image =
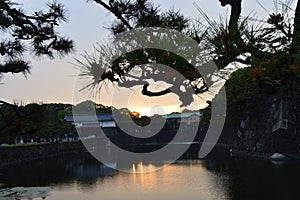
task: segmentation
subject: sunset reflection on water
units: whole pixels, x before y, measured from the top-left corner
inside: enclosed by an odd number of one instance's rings
[[[107,199],[105,200],[116,199],[128,200],[137,199],[149,200],[158,199],[172,199],[176,200],[183,199],[227,199],[228,195],[226,189],[221,185],[226,185],[227,178],[221,174],[217,175],[209,171],[202,166],[202,161],[181,161],[152,172],[142,173],[144,169],[146,171],[157,168],[154,164],[146,164],[140,163],[132,165],[132,169],[139,173],[131,173],[120,172],[113,176],[100,179],[94,184],[93,189],[83,188],[75,183],[66,187],[63,189],[55,188],[51,195],[46,199],[68,199],[70,198],[75,200],[88,199]]]

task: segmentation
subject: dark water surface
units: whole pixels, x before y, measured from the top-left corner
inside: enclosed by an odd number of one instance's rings
[[[220,159],[192,160],[178,161],[171,165],[150,173],[134,174],[116,171],[99,163],[86,153],[65,157],[53,158],[0,169],[0,199],[29,199],[66,200],[64,199],[81,200],[93,200],[97,199],[112,200],[133,200],[137,199],[150,200],[162,199],[183,200],[208,200],[212,199],[221,200],[242,200],[247,199],[255,200],[280,199],[285,200],[289,199],[294,200],[300,199],[300,162],[285,162],[285,163],[266,161],[252,161],[228,159],[224,160]],[[158,165],[162,167],[163,163],[137,163],[132,166],[132,170],[141,172],[146,169],[154,168]]]

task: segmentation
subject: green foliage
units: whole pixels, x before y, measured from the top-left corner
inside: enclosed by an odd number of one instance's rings
[[[139,126],[145,127],[146,126],[150,124],[151,122],[151,118],[146,116],[142,116],[141,118],[134,117],[132,118],[133,122]]]
[[[57,136],[63,136],[70,133],[76,135],[75,129],[73,125],[68,123],[64,122],[62,114],[70,113],[72,106],[67,104],[29,104],[25,106],[6,105],[4,104],[0,106],[3,115],[0,118],[0,138],[13,138],[17,136],[22,136],[24,137],[29,136],[34,138],[43,137],[47,138]]]
[[[113,112],[111,110],[112,108],[108,106],[105,106],[101,104],[96,104],[95,102],[88,100],[86,101],[84,101],[74,106],[73,107],[72,112],[75,114],[92,114],[90,113],[95,112],[97,114],[102,114],[109,113]],[[70,110],[67,111],[70,113]]]
[[[261,94],[258,84],[254,81],[250,75],[249,70],[251,69],[247,68],[243,68],[238,70],[231,74],[230,78],[227,81],[225,85],[227,100],[227,116],[228,118],[233,117],[237,117],[241,115],[244,110],[245,107],[248,100],[254,100],[259,98]]]

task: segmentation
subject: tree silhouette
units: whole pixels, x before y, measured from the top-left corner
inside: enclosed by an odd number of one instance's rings
[[[193,89],[196,94],[206,92],[208,88],[205,82],[201,80],[201,76],[191,63],[180,56],[169,51],[163,50],[164,45],[169,42],[169,44],[176,45],[171,38],[164,38],[165,42],[161,42],[161,49],[143,48],[123,55],[114,59],[110,66],[100,66],[100,68],[106,68],[101,72],[99,70],[99,63],[105,63],[114,55],[108,55],[109,53],[114,54],[111,44],[101,44],[96,47],[95,51],[102,55],[97,58],[86,55],[87,63],[77,60],[82,69],[81,76],[87,76],[92,77],[92,81],[87,84],[86,88],[92,89],[99,86],[107,80],[116,83],[121,87],[128,87],[136,85],[143,85],[142,94],[151,97],[160,96],[168,94],[175,91],[180,93],[180,86]],[[154,6],[149,0],[139,0],[133,1],[129,0],[111,1],[107,2],[99,0],[95,0],[96,3],[102,6],[114,15],[118,19],[111,25],[110,29],[114,35],[128,31],[136,28],[155,27],[164,28],[180,32],[191,36],[196,40],[200,38],[198,30],[191,30],[192,22],[178,11],[171,9],[165,12],[160,11],[159,7]],[[149,84],[145,79],[150,77],[159,82],[159,78],[154,74],[157,69],[164,79],[164,81],[176,86],[157,92],[149,90]],[[184,76],[186,80],[182,80],[181,84],[177,84],[172,78],[171,73],[157,68],[139,68],[140,65],[147,64],[161,64],[166,65],[174,69]],[[151,39],[155,36],[150,34],[146,37],[135,40],[141,43],[145,41],[151,43]],[[192,100],[191,96],[186,100],[181,99],[183,105],[188,105]],[[122,38],[121,40],[130,47],[131,39]],[[142,70],[142,76],[129,72]],[[187,52],[191,51],[187,45],[182,50]],[[186,93],[180,96],[188,96]],[[106,57],[110,58],[103,62]],[[163,37],[163,34],[157,33]]]
[[[220,70],[232,63],[239,63],[248,65],[252,68],[249,73],[257,80],[262,87],[273,88],[269,91],[275,91],[281,87],[287,85],[300,73],[299,61],[300,29],[296,19],[300,19],[300,7],[298,1],[296,11],[292,12],[288,1],[282,5],[282,10],[277,9],[276,13],[270,13],[268,19],[264,20],[253,20],[251,16],[241,17],[242,0],[220,0],[221,5],[224,6],[230,5],[231,9],[229,23],[218,23],[211,21],[201,9],[195,4],[208,23],[208,27],[197,29],[182,15],[174,10],[164,13],[147,0],[122,0],[105,2],[101,0],[95,0],[93,1],[102,6],[116,16],[117,20],[111,26],[112,33],[115,34],[135,28],[153,26],[167,28],[179,31],[191,37],[207,50]],[[105,80],[109,80],[113,82],[118,82],[123,75],[137,65],[151,61],[165,61],[160,63],[165,64],[177,70],[179,67],[169,63],[180,63],[181,66],[187,66],[182,70],[178,71],[184,74],[184,71],[193,71],[192,66],[187,62],[182,61],[178,62],[178,56],[167,52],[163,53],[159,50],[152,50],[144,49],[142,50],[133,52],[116,60],[110,68],[110,70],[106,70],[102,76],[96,78],[93,84],[98,84]],[[142,94],[149,96],[155,96],[164,95],[170,93],[169,89],[155,93],[148,91],[148,85],[144,84]],[[192,86],[197,94],[205,92],[209,89],[201,84],[201,88]],[[186,77],[191,82],[202,76],[198,73],[193,73],[193,78]],[[118,64],[124,63],[125,59],[129,67],[121,69]],[[105,47],[103,46],[96,51],[106,51]]]
[[[23,54],[27,51],[31,52],[37,56],[46,55],[53,59],[56,54],[63,56],[68,54],[74,49],[73,41],[67,38],[61,36],[55,31],[61,22],[66,22],[67,20],[64,6],[62,4],[55,2],[47,4],[48,10],[46,11],[37,11],[32,14],[27,14],[20,6],[20,5],[9,0],[0,0],[0,30],[5,38],[0,43],[0,52],[1,56],[0,71],[0,76],[6,73],[22,73],[27,74],[30,70],[30,63],[23,58]]]
[[[168,11],[163,13],[159,11],[159,7],[155,5],[148,0],[134,0],[136,1],[128,0],[111,0],[107,2],[100,0],[93,0],[95,2],[103,7],[113,14],[118,20],[114,21],[110,28],[113,34],[116,34],[128,30],[135,28],[142,27],[157,27],[168,28],[173,29],[179,31],[183,31],[187,28],[189,24],[189,20],[178,11],[171,9]]]

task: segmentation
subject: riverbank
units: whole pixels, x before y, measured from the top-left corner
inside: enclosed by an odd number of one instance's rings
[[[23,145],[5,146],[1,146],[0,149],[0,167],[16,164],[33,161],[33,160],[44,159],[51,157],[64,155],[87,151],[81,142],[64,142],[62,143],[49,143],[31,144]]]
[[[62,143],[47,143],[33,144],[2,146],[0,148],[0,167],[2,167],[38,160],[46,159],[51,157],[62,156],[84,152],[87,150],[81,142],[64,142]],[[216,144],[214,148],[207,158],[214,158],[221,157],[224,159],[228,159],[232,158],[252,160],[274,160],[270,157],[274,154],[257,152],[252,152],[235,149],[233,149],[231,145],[221,144]],[[193,143],[188,149],[179,159],[198,159],[198,155],[201,143]],[[136,151],[140,153],[156,147],[155,145],[144,145],[129,145],[122,146],[131,149],[128,151]],[[300,160],[300,156],[293,154],[288,154],[286,160]],[[158,145],[159,147],[162,145]]]
[[[271,154],[272,153],[254,152],[250,152],[243,150],[232,149],[230,152],[231,157],[240,158],[250,159],[255,160],[269,160],[278,161],[291,160],[295,160],[300,161],[300,155],[298,154],[286,154],[278,152]]]

